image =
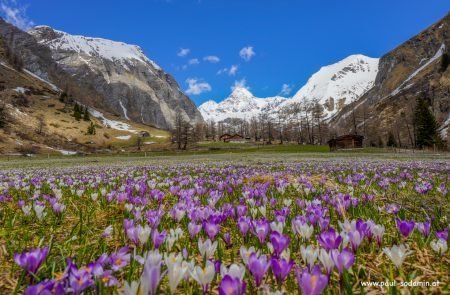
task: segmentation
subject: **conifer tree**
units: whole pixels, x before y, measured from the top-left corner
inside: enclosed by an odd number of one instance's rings
[[[88,135],[94,135],[96,134],[96,130],[95,126],[93,122],[92,121],[88,127],[87,132]]]
[[[387,146],[390,147],[397,147],[397,144],[393,133],[392,132],[391,130],[388,135]]]
[[[89,112],[87,107],[85,107],[84,110],[83,120],[86,121],[90,121],[90,117]]]
[[[438,127],[434,116],[425,100],[420,97],[417,100],[416,107],[414,115],[414,119],[417,131],[416,143],[419,148],[425,147],[429,147],[441,142],[438,132]]]
[[[78,121],[80,121],[82,117],[82,111],[80,106],[76,103],[75,102],[74,109],[74,115],[73,113],[74,118]]]

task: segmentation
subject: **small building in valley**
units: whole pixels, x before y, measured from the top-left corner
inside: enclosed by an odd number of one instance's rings
[[[363,144],[364,136],[359,135],[355,134],[346,134],[348,135],[343,135],[329,140],[328,142],[329,148],[330,146],[330,151],[334,151],[340,149],[358,148],[362,148]]]
[[[230,134],[226,133],[226,134],[221,135],[219,139],[224,142],[226,143],[231,142],[245,142],[245,138],[242,136],[238,134]]]

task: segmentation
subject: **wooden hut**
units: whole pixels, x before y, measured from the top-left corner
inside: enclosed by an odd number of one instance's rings
[[[359,135],[355,134],[349,134],[341,136],[334,138],[328,141],[328,144],[330,148],[330,151],[334,151],[340,149],[361,148],[363,147],[363,144],[364,136]]]
[[[245,141],[244,137],[238,134],[230,134],[226,133],[226,134],[221,135],[219,139],[224,142],[226,143],[231,142],[241,142]]]

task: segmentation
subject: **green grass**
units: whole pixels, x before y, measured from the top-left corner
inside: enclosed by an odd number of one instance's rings
[[[245,152],[270,152],[293,153],[321,153],[328,152],[329,150],[328,146],[322,145],[309,145],[287,144],[282,145],[278,144],[267,145],[248,143],[235,143],[213,142],[203,142],[198,144],[198,148],[206,148],[210,151],[222,151]]]

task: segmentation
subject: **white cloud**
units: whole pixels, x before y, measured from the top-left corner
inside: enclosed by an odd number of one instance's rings
[[[255,54],[254,50],[252,46],[248,46],[241,49],[239,55],[240,53],[240,57],[246,61],[250,61]]]
[[[198,58],[195,58],[191,59],[188,61],[189,65],[196,65],[200,63],[200,62]]]
[[[238,70],[239,66],[237,65],[232,65],[228,72],[228,75],[233,76],[235,76]]]
[[[237,88],[244,88],[248,90],[250,90],[250,88],[247,84],[245,77],[244,79],[238,80],[237,80],[233,83],[235,84],[231,86],[231,90],[233,91]]]
[[[235,76],[239,68],[239,65],[233,65],[229,68],[225,68],[221,69],[216,73],[219,75],[226,73],[227,74],[230,76]]]
[[[2,15],[7,22],[19,28],[20,29],[25,31],[29,29],[34,26],[34,22],[27,17],[26,12],[27,6],[18,6],[17,0],[0,0],[0,15]]]
[[[287,84],[283,84],[282,87],[281,91],[280,91],[279,95],[286,96],[290,95],[293,90],[293,87],[291,85]]]
[[[206,56],[202,59],[205,61],[207,61],[211,63],[216,63],[220,62],[220,58],[216,56]]]
[[[200,80],[196,78],[191,78],[186,80],[186,83],[188,83],[188,88],[185,92],[190,95],[198,95],[206,92],[210,92],[212,89],[212,87],[207,82]]]
[[[188,55],[190,53],[190,49],[188,48],[180,48],[180,49],[177,54],[179,57],[183,57]]]

